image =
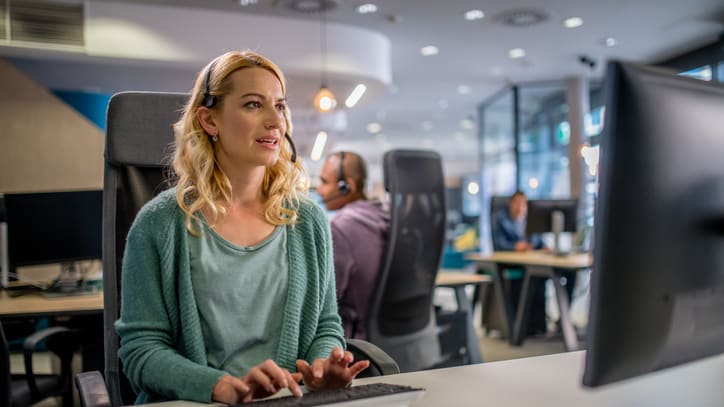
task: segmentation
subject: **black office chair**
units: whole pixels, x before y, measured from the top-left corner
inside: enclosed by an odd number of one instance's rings
[[[368,340],[381,348],[396,360],[402,372],[421,370],[433,367],[442,360],[433,305],[433,292],[444,245],[446,216],[444,180],[440,156],[432,151],[410,150],[394,150],[385,153],[383,160],[384,184],[390,200],[390,223],[387,246],[371,304],[367,324]]]
[[[11,407],[26,407],[50,397],[62,397],[62,407],[73,407],[73,397],[71,364],[74,353],[79,349],[78,345],[79,339],[74,331],[65,327],[51,327],[36,332],[25,338],[23,345],[25,374],[10,374],[10,354],[8,343],[2,323],[0,321],[0,405]],[[60,358],[60,372],[56,374],[35,374],[33,367],[33,354],[41,340],[45,340],[46,348]]]
[[[174,138],[172,126],[178,119],[188,96],[184,94],[146,92],[126,92],[114,95],[110,100],[107,115],[107,133],[105,157],[103,237],[105,363],[105,382],[99,374],[87,374],[76,378],[82,403],[88,407],[106,405],[97,401],[109,400],[111,406],[134,403],[136,396],[123,372],[118,356],[119,340],[113,325],[120,315],[122,257],[128,231],[137,213],[143,205],[170,185],[166,178],[167,158]],[[376,354],[371,344],[355,342],[349,345],[359,359],[370,359],[365,352],[373,354],[371,373],[384,374],[400,372],[392,360]]]

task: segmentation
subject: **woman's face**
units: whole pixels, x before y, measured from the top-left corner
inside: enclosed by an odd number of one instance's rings
[[[230,75],[233,90],[224,97],[222,105],[212,113],[213,120],[218,132],[218,140],[216,144],[216,155],[220,165],[226,171],[232,171],[236,168],[241,169],[261,166],[265,167],[273,165],[277,161],[281,144],[286,130],[286,102],[280,82],[274,74],[266,69],[253,67],[239,70]]]

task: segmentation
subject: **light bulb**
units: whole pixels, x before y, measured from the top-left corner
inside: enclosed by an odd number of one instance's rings
[[[334,109],[337,103],[336,99],[334,95],[326,86],[322,86],[316,95],[314,101],[315,108],[320,112],[328,112]]]

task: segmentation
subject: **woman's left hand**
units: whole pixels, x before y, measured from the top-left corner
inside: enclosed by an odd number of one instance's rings
[[[362,371],[368,367],[370,362],[367,360],[357,362],[353,364],[354,359],[351,352],[335,347],[330,353],[328,359],[315,359],[311,366],[306,361],[301,359],[297,360],[296,364],[298,372],[302,374],[302,378],[306,387],[312,390],[317,390],[341,388],[345,387],[350,384],[355,377]]]

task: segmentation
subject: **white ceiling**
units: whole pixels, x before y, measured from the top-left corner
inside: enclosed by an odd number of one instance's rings
[[[369,0],[379,8],[375,14],[360,15],[354,10],[363,0],[325,0],[335,5],[326,15],[329,27],[344,25],[367,29],[383,35],[390,41],[391,82],[365,96],[358,107],[346,110],[347,129],[331,135],[327,150],[346,149],[359,151],[376,167],[384,149],[395,147],[425,147],[439,150],[446,160],[448,176],[474,172],[477,166],[476,129],[461,129],[460,120],[467,118],[477,119],[476,105],[510,83],[563,79],[570,76],[601,77],[605,59],[613,58],[649,62],[655,62],[715,40],[724,30],[724,3],[720,0],[490,0],[485,1]],[[88,70],[94,61],[61,61],[62,57],[44,54],[40,56],[71,68],[77,77],[71,81],[66,68],[64,77],[52,77],[53,73],[38,55],[0,47],[0,54],[4,53],[33,76],[52,87],[59,87],[65,81],[78,89],[83,89],[82,80],[88,81],[87,89],[115,92],[126,87],[136,90],[187,90],[192,79],[188,74],[201,68],[155,66],[152,61],[121,65],[108,58],[97,58],[104,70]],[[293,47],[296,39],[285,31],[292,19],[319,22],[319,14],[291,10],[292,0],[259,0],[251,6],[241,7],[238,0],[125,0],[124,3],[149,4],[179,8],[194,8],[250,15],[256,14],[275,17],[266,29],[259,29],[257,42],[284,42]],[[512,27],[501,23],[501,14],[517,9],[534,9],[547,17],[544,21],[530,27]],[[298,108],[297,133],[304,154],[308,154],[314,137],[307,111]],[[312,93],[319,85],[319,79],[291,75],[289,93]],[[470,22],[463,19],[463,12],[478,8],[485,13],[484,19]],[[573,29],[564,28],[563,19],[573,16],[583,18],[584,25]],[[517,47],[526,49],[526,58],[515,60],[508,58],[508,50]],[[437,45],[439,55],[424,57],[418,51],[425,45]],[[369,134],[365,126],[372,121],[382,124],[381,136]],[[583,54],[597,63],[594,69],[578,62]],[[605,37],[615,37],[617,45],[609,48],[604,45]],[[470,88],[468,95],[457,92],[460,84]],[[290,96],[304,102],[312,96]],[[295,0],[308,5],[317,0]],[[379,177],[378,168],[372,168],[373,177]],[[316,163],[310,163],[311,173],[316,171]],[[341,104],[347,95],[337,94]],[[110,0],[87,0],[92,3]],[[328,56],[331,65],[335,56]]]

